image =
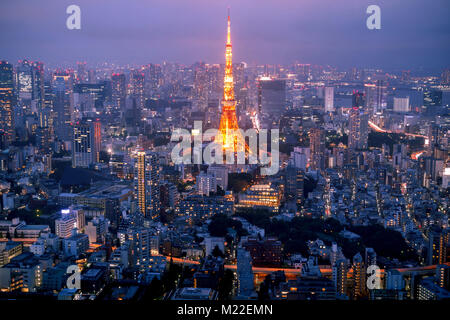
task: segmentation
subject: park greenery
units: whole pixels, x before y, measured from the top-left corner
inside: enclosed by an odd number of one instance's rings
[[[309,255],[307,241],[320,239],[329,246],[332,242],[336,242],[342,249],[344,254],[347,258],[352,258],[355,254],[359,252],[363,254],[366,247],[374,248],[376,255],[391,259],[398,259],[401,261],[417,261],[418,258],[413,249],[409,247],[399,232],[390,229],[386,229],[382,226],[378,225],[364,226],[345,226],[346,230],[357,234],[361,237],[355,240],[351,240],[344,237],[341,232],[345,227],[337,220],[332,218],[326,219],[322,219],[303,217],[295,217],[289,221],[278,219],[273,213],[263,210],[248,209],[236,212],[236,215],[242,217],[252,224],[264,229],[267,236],[273,236],[278,238],[283,244],[283,251],[286,256],[297,253],[307,256]],[[229,217],[218,215],[213,217],[209,226],[209,230],[212,236],[218,236],[225,237],[229,228],[236,230],[239,236],[245,235],[246,231],[242,227],[241,223]]]

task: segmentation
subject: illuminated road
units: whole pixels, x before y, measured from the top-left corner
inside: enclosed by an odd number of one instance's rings
[[[369,126],[375,131],[377,132],[388,133],[398,133],[396,132],[390,131],[384,129],[380,127],[371,121],[368,121]],[[422,156],[425,151],[426,150],[421,150],[411,154],[411,159],[416,160],[418,160],[419,157]],[[427,137],[423,135],[407,133],[398,132],[400,134],[403,134],[407,136],[418,137],[422,138],[427,139]]]
[[[415,160],[419,160],[417,159],[424,154],[422,153],[425,153],[425,150],[421,150],[416,152],[415,152],[411,154],[411,159]]]
[[[277,271],[283,271],[287,275],[301,275],[301,269],[287,268],[280,268],[258,267],[252,267],[253,273],[258,274],[270,274]],[[436,270],[436,265],[428,265],[430,266],[425,266],[409,268],[402,268],[394,269],[399,271],[400,273],[421,272],[427,272]],[[179,258],[165,256],[169,261],[171,258],[174,263],[180,263],[187,264],[198,265],[201,263],[198,261],[190,260]],[[332,270],[331,266],[319,266],[321,274],[325,276],[332,274]],[[233,264],[229,264],[224,266],[225,269],[236,270],[237,266]],[[350,276],[352,274],[352,270],[350,268],[349,272]],[[384,274],[384,269],[380,269],[381,273]],[[445,264],[450,266],[450,262]]]
[[[395,132],[387,130],[384,129],[380,127],[371,121],[368,121],[369,126],[374,130],[378,132],[389,133],[394,133],[403,134],[407,136],[418,137],[422,138],[427,139],[427,137],[423,135],[407,133],[399,132]]]

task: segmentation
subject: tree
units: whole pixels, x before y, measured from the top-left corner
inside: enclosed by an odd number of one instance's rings
[[[244,230],[240,221],[234,220],[226,216],[221,214],[216,214],[211,220],[210,224],[208,226],[208,230],[212,236],[217,237],[224,237],[228,234],[227,228],[231,228],[235,230],[239,236],[245,235],[247,230]]]
[[[217,188],[217,190],[215,194],[218,196],[223,196],[225,195],[225,191],[221,188],[222,187],[218,185]]]
[[[250,185],[253,179],[252,175],[248,173],[230,173],[228,176],[228,189],[233,191],[234,193],[238,193],[242,191]]]
[[[234,275],[232,271],[228,269],[226,269],[223,276],[220,280],[218,286],[218,292],[219,300],[226,300],[230,299],[231,292],[233,287]]]
[[[177,281],[178,281],[182,270],[181,266],[175,264],[171,261],[169,268],[163,275],[161,280],[163,284],[164,292],[168,292],[176,288]]]
[[[265,279],[260,285],[258,292],[258,300],[270,300],[269,293],[269,291],[270,275],[267,275]]]
[[[155,277],[152,280],[152,281],[148,287],[146,289],[144,296],[144,300],[154,300],[162,296],[164,292],[163,285],[162,281]]]
[[[218,246],[219,245],[216,245],[213,250],[212,253],[213,256],[217,258],[218,257],[222,257],[222,258],[224,257],[224,253],[222,252]]]

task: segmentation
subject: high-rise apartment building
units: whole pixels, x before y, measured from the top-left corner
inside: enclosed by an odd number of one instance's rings
[[[135,193],[139,208],[140,211],[145,217],[153,219],[159,215],[160,211],[160,192],[159,185],[160,171],[157,154],[148,151],[138,150],[135,162]]]
[[[137,106],[141,111],[144,107],[145,105],[144,90],[145,78],[145,74],[141,72],[136,70],[131,75],[130,83],[129,88],[129,93],[132,98],[136,100]]]
[[[237,249],[237,266],[238,286],[238,290],[239,296],[244,297],[249,297],[252,295],[254,288],[254,279],[252,269],[252,263],[251,265],[252,260],[251,256],[249,252],[243,249]]]
[[[364,262],[362,257],[360,253],[358,252],[353,258],[353,285],[352,298],[355,300],[365,296],[366,280],[366,270]]]
[[[150,234],[150,230],[146,228],[140,227],[133,227],[127,230],[127,239],[130,245],[130,250],[131,264],[134,266],[138,266],[144,264],[149,261],[151,253]]]
[[[325,151],[325,137],[324,130],[320,128],[312,128],[309,133],[310,143],[310,165],[313,170],[323,170],[325,167],[325,161],[324,157]]]
[[[333,266],[332,271],[332,276],[336,289],[336,294],[339,295],[347,295],[348,282],[347,274],[348,270],[347,261],[344,259],[338,259]]]
[[[369,118],[367,113],[365,113],[358,109],[353,108],[350,110],[349,121],[348,149],[352,150],[361,149],[366,149],[368,146],[368,122]]]

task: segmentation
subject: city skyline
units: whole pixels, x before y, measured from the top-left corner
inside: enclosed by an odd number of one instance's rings
[[[49,30],[54,13],[70,4],[66,0],[50,1],[39,7],[20,0],[4,5],[15,14],[0,14],[0,27],[13,23],[15,27],[0,35],[0,43],[8,44],[0,57],[0,301],[140,301],[148,308],[155,299],[167,314],[204,316],[225,315],[241,314],[256,315],[280,314],[273,308],[281,299],[298,309],[300,301],[332,300],[357,302],[387,300],[450,302],[450,70],[448,64],[447,20],[439,20],[444,10],[430,17],[439,0],[422,9],[419,1],[411,0],[408,19],[423,15],[433,23],[405,29],[400,18],[393,23],[393,12],[400,10],[399,0],[380,4],[383,19],[370,25],[364,9],[380,10],[364,0],[321,1],[247,1],[240,6],[230,0],[227,16],[221,2],[206,6],[206,0],[130,3],[126,8],[121,0],[71,3],[67,12],[81,10],[81,31],[76,17],[64,30]],[[357,61],[370,61],[396,67],[362,67]],[[121,65],[95,63],[98,58],[123,60]],[[158,17],[141,25],[138,18],[146,18],[150,7]],[[156,63],[160,55],[165,61],[194,59],[188,63]],[[194,299],[213,302],[198,308]],[[131,13],[135,14],[134,20],[118,19]],[[40,28],[34,28],[34,18],[41,19]],[[334,66],[312,60],[335,62]],[[246,57],[257,57],[258,61],[246,61]],[[56,62],[61,57],[73,63]],[[268,63],[281,58],[283,64]],[[287,61],[297,55],[303,60]],[[27,30],[29,38],[19,36]]]
[[[251,1],[240,3],[233,1],[206,5],[205,1],[190,2],[178,1],[168,4],[157,1],[150,4],[101,1],[92,4],[82,0],[77,3],[81,9],[81,30],[69,30],[64,26],[68,16],[64,11],[70,3],[66,1],[48,1],[44,7],[18,1],[2,4],[0,28],[9,31],[0,33],[0,42],[15,44],[3,48],[3,57],[11,62],[28,57],[32,60],[41,60],[51,65],[79,61],[86,61],[91,64],[107,61],[123,64],[130,63],[136,64],[157,63],[168,61],[189,64],[199,61],[210,63],[219,63],[223,60],[222,43],[225,38],[218,17],[230,6],[232,11],[237,32],[232,35],[236,46],[235,60],[249,63],[288,64],[293,63],[330,64],[340,68],[359,67],[369,67],[387,69],[402,69],[412,66],[417,70],[421,69],[436,72],[448,66],[450,28],[444,1],[435,0],[425,6],[422,1],[411,1],[407,4],[397,1],[381,4],[381,30],[368,30],[366,25],[368,1],[345,0],[340,2],[325,0],[314,3],[310,1],[284,1],[280,4],[270,1],[259,1],[257,6]],[[10,14],[17,10],[21,11],[21,15]],[[46,17],[45,22],[40,18],[44,13]]]

